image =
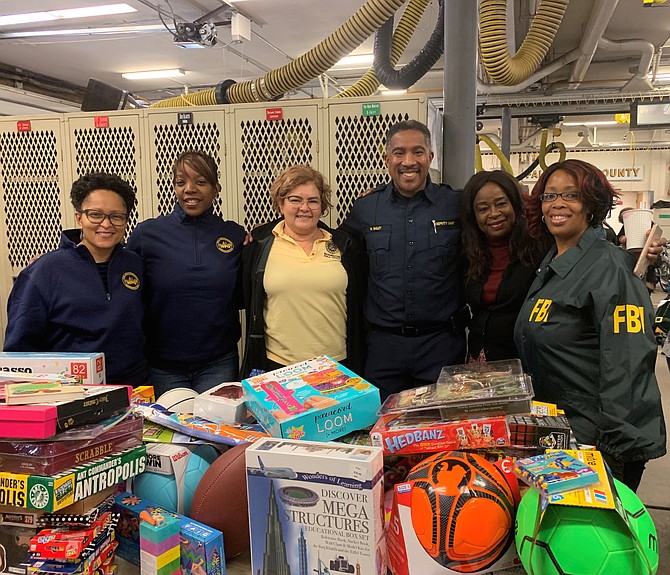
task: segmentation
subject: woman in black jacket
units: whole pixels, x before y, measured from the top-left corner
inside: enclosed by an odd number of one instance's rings
[[[247,322],[242,376],[247,377],[252,369],[271,370],[320,355],[328,355],[358,374],[363,372],[365,345],[363,306],[366,272],[364,254],[354,239],[343,231],[331,229],[319,220],[330,208],[331,191],[322,174],[308,166],[298,165],[286,169],[271,186],[272,205],[283,217],[252,230],[253,241],[245,249],[243,255],[243,284]]]

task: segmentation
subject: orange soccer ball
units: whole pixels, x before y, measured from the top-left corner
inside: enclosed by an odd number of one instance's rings
[[[512,492],[502,472],[495,466],[479,455],[462,452],[444,452],[425,459],[410,471],[406,481],[412,485],[411,498],[411,516],[413,528],[421,545],[432,558],[443,566],[455,571],[467,573],[483,570],[495,563],[506,551],[513,539],[513,531],[515,508]]]

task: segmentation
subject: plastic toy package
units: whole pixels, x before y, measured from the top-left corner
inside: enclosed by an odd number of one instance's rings
[[[387,398],[379,413],[381,415],[431,409],[439,409],[441,415],[445,420],[471,413],[499,414],[522,413],[529,412],[533,393],[530,377],[523,373],[519,359],[476,364],[443,367],[437,382],[432,384],[394,394]]]

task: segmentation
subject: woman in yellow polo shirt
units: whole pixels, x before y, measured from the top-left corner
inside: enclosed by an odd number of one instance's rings
[[[321,173],[308,166],[298,165],[289,168],[277,177],[270,189],[273,206],[281,215],[280,219],[252,230],[253,242],[246,246],[243,255],[243,281],[247,326],[242,376],[247,377],[252,369],[270,370],[325,354],[346,365],[355,372],[361,373],[364,362],[364,330],[362,305],[365,286],[365,262],[361,248],[351,236],[340,230],[332,230],[319,219],[331,208],[331,190]]]

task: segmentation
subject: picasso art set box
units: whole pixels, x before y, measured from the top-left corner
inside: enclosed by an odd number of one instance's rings
[[[294,439],[329,441],[345,435],[350,432],[376,423],[380,401],[379,390],[368,382],[328,356],[320,356],[315,358],[243,380],[242,384],[249,409],[266,431],[273,436]]]
[[[0,373],[15,375],[19,377],[23,375],[45,373],[77,378],[77,383],[89,385],[102,384],[106,383],[104,353],[69,353],[47,352],[0,352]]]
[[[386,573],[386,552],[383,525],[383,455],[381,449],[333,442],[327,443],[269,438],[257,441],[246,450],[247,481],[249,505],[252,573],[280,573],[330,575],[348,574],[381,575]]]

